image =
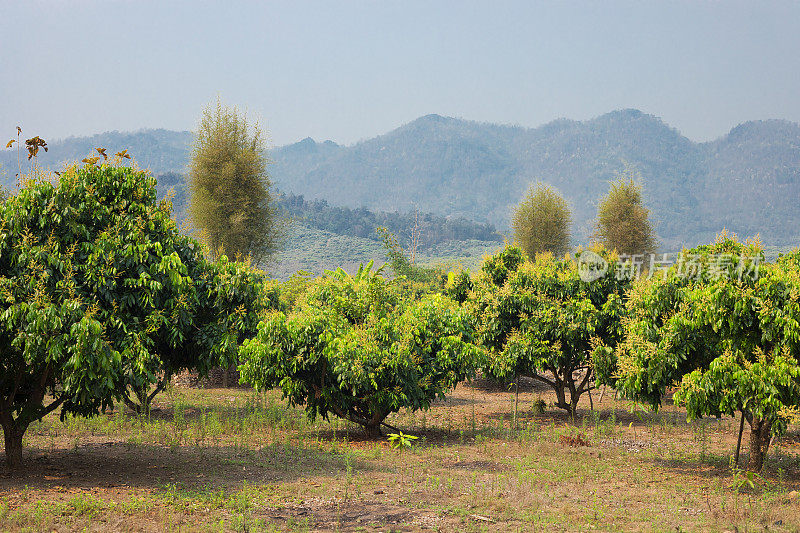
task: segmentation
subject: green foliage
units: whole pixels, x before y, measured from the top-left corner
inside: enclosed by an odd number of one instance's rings
[[[625,292],[629,282],[616,276],[617,264],[608,253],[600,252],[609,261],[606,275],[593,281],[584,281],[581,277],[578,262],[569,257],[557,260],[548,255],[538,256],[535,262],[523,261],[524,257],[519,247],[508,247],[499,254],[486,260],[482,275],[477,279],[467,304],[480,322],[479,337],[483,346],[490,350],[491,356],[487,372],[495,377],[508,379],[520,375],[530,376],[547,384],[554,389],[557,397],[556,405],[573,414],[581,395],[593,386],[592,352],[606,348],[613,348],[621,339]]]
[[[537,254],[544,252],[549,252],[557,256],[564,255],[570,248],[570,232],[571,216],[569,206],[562,196],[553,188],[540,182],[529,189],[525,196],[514,212],[511,223],[515,239],[528,256],[533,257]]]
[[[90,165],[66,169],[56,183],[39,178],[26,181],[20,191],[0,206],[0,310],[0,418],[6,437],[7,463],[17,467],[21,459],[21,438],[30,423],[58,408],[65,414],[93,415],[121,400],[137,411],[147,409],[154,396],[166,386],[174,374],[187,368],[205,374],[210,368],[235,361],[241,341],[253,335],[264,310],[284,308],[276,284],[264,281],[263,274],[242,263],[229,262],[224,256],[215,264],[207,260],[199,243],[178,232],[167,202],[157,202],[154,177],[129,167]]]
[[[607,196],[601,200],[598,209],[598,217],[595,238],[606,248],[627,255],[653,253],[657,247],[655,234],[649,219],[649,210],[644,206],[641,191],[641,175],[631,167],[627,166],[624,172],[619,174],[616,181],[612,182]]]
[[[657,279],[641,284],[631,293],[631,320],[626,324],[627,336],[619,351],[619,388],[628,397],[645,401],[656,407],[661,403],[666,387],[679,384],[673,399],[686,407],[689,418],[743,414],[751,426],[750,470],[757,471],[761,469],[771,435],[783,433],[800,409],[800,363],[797,358],[800,348],[800,274],[791,256],[774,264],[761,264],[756,271],[753,264],[761,258],[757,244],[741,244],[723,235],[714,245],[699,247],[691,252],[698,253],[708,265],[718,253],[732,254],[721,272],[707,267],[698,279],[687,279],[674,269],[666,279]]]
[[[510,274],[514,272],[527,260],[521,248],[514,246],[506,246],[500,252],[485,259],[481,269],[482,273],[486,276],[492,285],[501,286],[506,282]]]
[[[440,280],[443,273],[434,268],[426,267],[417,265],[401,248],[395,236],[384,227],[379,227],[376,232],[381,236],[386,253],[389,265],[396,276],[401,277],[413,283],[418,283],[424,285],[431,285]]]
[[[762,262],[763,257],[757,244],[741,244],[734,238],[723,232],[714,243],[683,251],[684,258],[695,256],[697,267],[690,272],[679,264],[672,266],[665,277],[654,277],[648,280],[641,280],[633,285],[628,300],[629,319],[625,322],[625,340],[616,353],[619,359],[616,384],[627,396],[655,407],[661,405],[666,387],[679,382],[682,377],[697,368],[706,367],[720,354],[718,344],[725,341],[718,332],[713,332],[714,342],[704,337],[704,332],[696,330],[693,320],[694,311],[702,308],[694,300],[704,288],[710,285],[717,287],[737,283],[743,286],[756,284],[755,275],[742,276],[742,280],[738,279],[737,266],[739,257],[752,258]],[[722,269],[715,273],[711,265],[720,254],[730,254]]]
[[[411,448],[413,444],[413,441],[418,439],[418,437],[413,435],[406,434],[401,431],[397,433],[391,433],[387,435],[387,439],[390,444],[392,448],[398,449]]]
[[[178,348],[184,344],[197,298],[189,271],[203,266],[197,243],[179,234],[166,206],[155,201],[155,180],[147,174],[129,168],[105,166],[67,169],[56,184],[41,178],[26,181],[20,191],[0,206],[0,349],[3,355],[0,361],[0,417],[6,437],[7,463],[17,467],[21,459],[21,437],[31,422],[60,407],[66,412],[90,416],[124,396],[127,386],[156,381],[153,371],[160,367],[159,347]]]
[[[385,280],[368,266],[352,277],[340,269],[317,281],[290,313],[276,313],[263,321],[255,338],[245,342],[240,351],[242,380],[262,389],[279,386],[291,405],[304,405],[309,417],[336,415],[361,425],[374,435],[386,416],[403,408],[412,410],[427,409],[432,401],[473,375],[480,362],[480,352],[474,345],[474,324],[472,318],[452,301],[436,294],[415,300],[395,282]]]
[[[237,109],[224,107],[218,98],[216,104],[204,110],[193,147],[190,165],[190,211],[193,221],[203,232],[213,254],[239,258],[250,257],[255,263],[262,263],[278,249],[280,226],[270,190],[271,184],[266,171],[266,161],[261,134],[257,128],[252,129],[244,116],[240,116]]]
[[[445,294],[460,304],[464,303],[469,296],[470,291],[475,287],[472,279],[468,270],[462,270],[456,273],[450,271],[447,276],[447,281],[445,287]]]

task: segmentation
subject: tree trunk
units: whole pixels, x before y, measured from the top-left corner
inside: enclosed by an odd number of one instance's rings
[[[745,418],[744,411],[742,413],[740,421],[740,425],[738,434],[737,445],[735,453],[735,465],[738,469],[742,438]]]
[[[750,454],[748,466],[748,470],[752,472],[760,472],[763,466],[764,460],[768,452],[771,434],[771,423],[764,420],[752,420],[750,423],[751,429],[749,445],[750,450]]]
[[[137,414],[142,414],[141,406],[130,399],[127,393],[122,396],[123,401],[128,408]]]
[[[556,395],[556,401],[555,406],[562,409],[566,410],[570,415],[572,414],[571,403],[566,402],[565,385],[556,375],[556,378],[554,388]]]
[[[570,401],[570,416],[574,416],[577,411],[577,406],[579,401],[579,397],[577,394],[573,393],[571,396]]]
[[[513,415],[513,429],[516,430],[517,424],[518,407],[519,399],[519,373],[515,377],[515,397]]]
[[[380,439],[383,435],[380,427],[380,423],[375,425],[369,424],[371,425],[364,425],[365,430],[367,435],[372,439]]]
[[[10,417],[3,416],[2,427],[3,425],[5,451],[6,461],[6,465],[9,470],[16,470],[22,467],[22,442],[24,434],[24,429],[20,429],[13,420],[6,420]]]

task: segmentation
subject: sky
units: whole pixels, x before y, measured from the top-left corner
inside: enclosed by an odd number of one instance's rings
[[[530,1],[289,1],[283,2],[132,0],[0,0],[0,135],[12,137],[18,124],[27,133],[49,139],[146,128],[194,130],[203,108],[219,96],[226,104],[238,106],[267,131],[272,145],[282,145],[308,137],[348,144],[382,134],[429,112],[472,120],[535,127],[558,118],[586,120],[620,108],[635,108],[657,116],[695,142],[718,138],[743,121],[772,118],[800,120],[800,2],[646,1],[544,2]]]

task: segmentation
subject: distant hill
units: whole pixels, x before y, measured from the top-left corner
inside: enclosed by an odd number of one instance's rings
[[[365,207],[378,212],[407,212],[414,209],[446,217],[462,217],[496,226],[502,232],[506,231],[512,209],[532,182],[539,180],[557,187],[571,204],[574,214],[574,242],[585,242],[591,233],[598,199],[608,191],[608,183],[627,161],[642,171],[646,204],[651,208],[664,250],[709,241],[723,226],[744,236],[760,233],[765,243],[782,246],[800,243],[800,209],[796,206],[800,191],[800,124],[777,120],[746,122],[713,142],[694,143],[656,117],[631,109],[615,111],[587,121],[558,120],[537,128],[506,126],[428,115],[383,135],[349,146],[308,139],[270,151],[272,179],[281,191],[304,196],[307,201],[324,199],[332,206]],[[191,134],[154,130],[128,134],[111,134],[53,143],[51,151],[40,159],[42,164],[85,157],[95,146],[128,148],[142,164],[156,172],[184,172]],[[0,173],[16,166],[16,157],[10,151],[0,152]]]

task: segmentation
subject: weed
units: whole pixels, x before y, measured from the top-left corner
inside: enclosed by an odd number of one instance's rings
[[[397,433],[388,434],[387,439],[392,447],[401,451],[405,448],[411,449],[414,440],[418,440],[417,436],[406,434],[401,431]],[[463,431],[460,432],[460,442],[463,442]]]

